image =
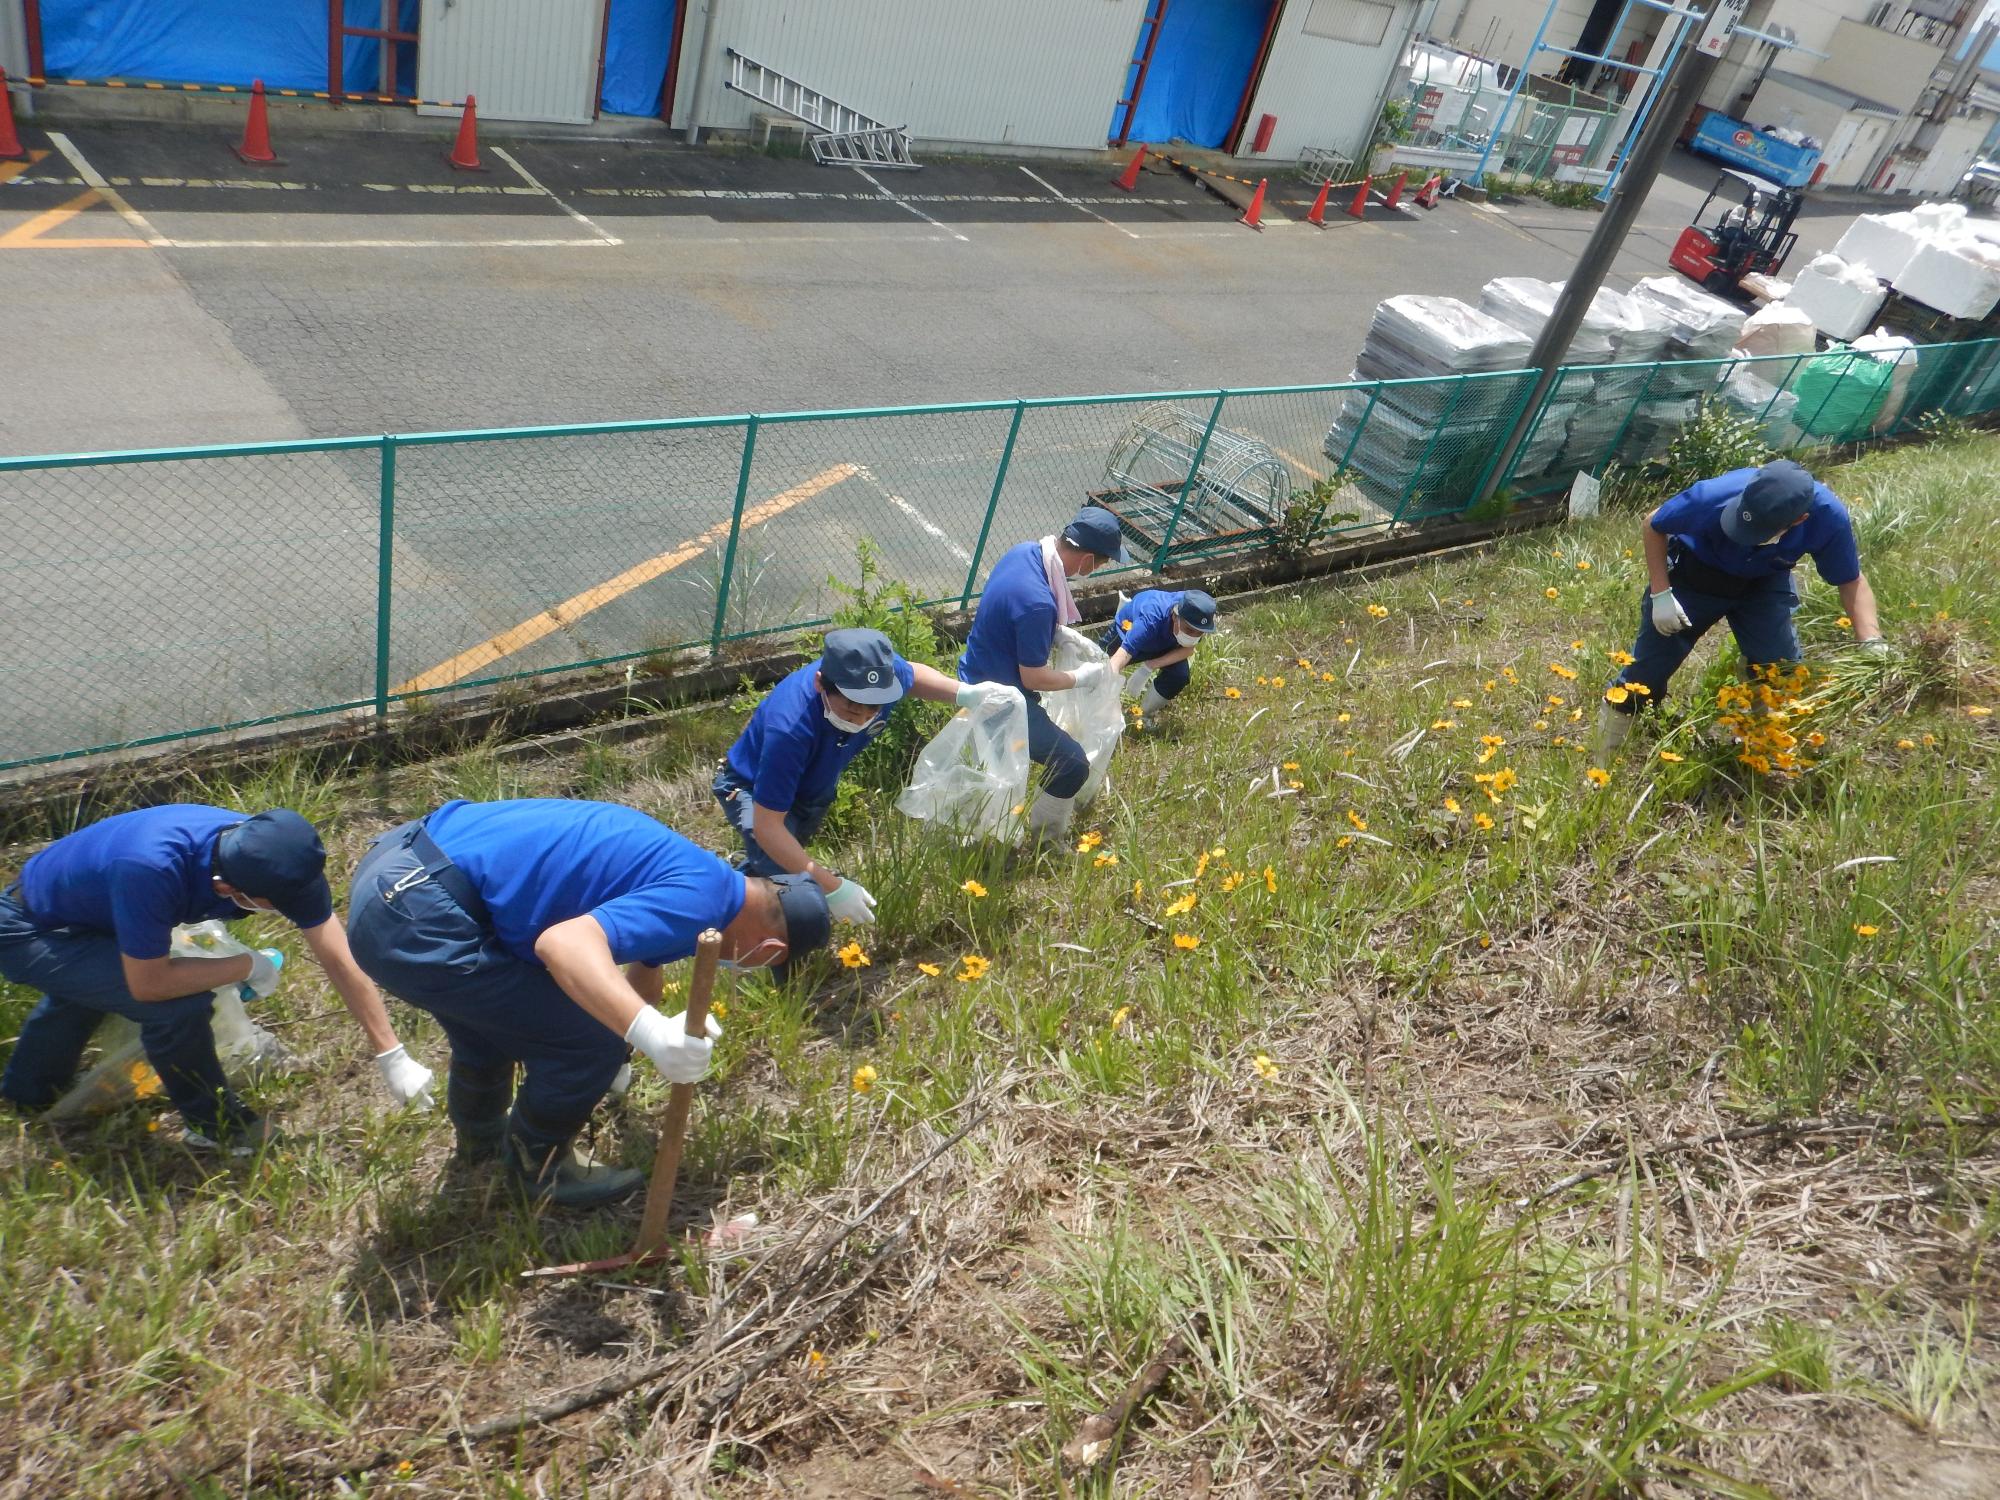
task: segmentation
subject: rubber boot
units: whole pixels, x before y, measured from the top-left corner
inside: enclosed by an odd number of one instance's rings
[[[1588,757],[1589,765],[1606,770],[1630,734],[1636,714],[1620,712],[1615,706],[1605,702],[1601,706]]]
[[[514,1066],[510,1063],[491,1069],[476,1069],[454,1062],[448,1070],[446,1095],[447,1113],[457,1137],[456,1160],[469,1164],[492,1162],[500,1157],[506,1140],[508,1111],[514,1095]]]
[[[627,1197],[645,1184],[644,1173],[631,1169],[606,1166],[585,1160],[574,1149],[575,1130],[544,1128],[517,1103],[508,1121],[508,1167],[517,1182],[531,1199],[564,1209],[594,1209]]]
[[[1156,688],[1149,684],[1140,701],[1140,711],[1142,716],[1148,718],[1167,705],[1170,700],[1160,695]]]
[[[1028,812],[1027,821],[1029,838],[1036,844],[1052,848],[1065,848],[1076,802],[1074,797],[1055,797],[1044,791],[1036,797]]]

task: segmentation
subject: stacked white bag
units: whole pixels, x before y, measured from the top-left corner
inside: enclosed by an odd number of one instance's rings
[[[1853,271],[1863,270],[1891,284],[1901,295],[1951,317],[1973,320],[1984,318],[2000,303],[2000,245],[1991,226],[1971,223],[1964,204],[1926,203],[1901,213],[1860,216],[1840,239],[1834,253]],[[1825,296],[1827,288],[1817,286],[1803,303],[1796,288],[1791,301],[1813,313],[1820,330],[1836,338],[1852,339],[1864,331],[1880,305],[1861,312],[1858,302]],[[1815,298],[1826,301],[1826,321]],[[1858,287],[1858,276],[1847,279]]]
[[[1817,255],[1796,278],[1786,304],[1805,313],[1821,332],[1834,339],[1849,340],[1864,332],[1887,299],[1887,290],[1878,279],[1875,264],[1848,258],[1843,251]],[[1846,246],[1853,230],[1840,243]]]
[[[1538,477],[1553,468],[1568,438],[1571,423],[1579,411],[1593,408],[1598,398],[1598,376],[1575,367],[1607,364],[1615,357],[1615,337],[1625,332],[1620,309],[1598,297],[1585,312],[1564,358],[1565,372],[1516,458],[1513,473],[1521,478]],[[1540,335],[1561,292],[1561,284],[1528,277],[1503,277],[1490,280],[1482,290],[1479,310],[1534,339]]]

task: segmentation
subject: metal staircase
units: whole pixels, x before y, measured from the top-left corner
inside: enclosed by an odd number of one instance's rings
[[[914,169],[921,165],[913,160],[908,129],[888,126],[728,47],[725,54],[729,64],[726,86],[809,126],[808,143],[816,162],[825,165]]]

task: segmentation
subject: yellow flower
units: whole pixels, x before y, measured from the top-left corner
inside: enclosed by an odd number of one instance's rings
[[[870,960],[858,941],[852,941],[838,951],[837,956],[845,967],[852,969],[870,965]]]
[[[988,889],[976,880],[968,878],[960,887],[961,891],[977,899],[987,897]]]
[[[1288,789],[1295,791],[1303,790],[1304,783],[1296,778],[1287,779],[1285,784]]]
[[[1134,627],[1134,622],[1128,619],[1119,621],[1119,628],[1122,632],[1129,633]]]
[[[1116,866],[1119,862],[1119,858],[1114,852],[1104,852],[1095,856],[1094,863],[1094,868],[1106,868]]]
[[[1109,1024],[1109,1030],[1115,1032],[1123,1026],[1131,1014],[1131,1008],[1129,1005],[1120,1007],[1114,1014]]]
[[[1625,559],[1629,559],[1633,558],[1634,554],[1632,550],[1628,548],[1623,551],[1622,555]]]
[[[1224,696],[1229,699],[1234,700],[1240,699],[1242,695],[1238,688],[1232,686],[1224,688]]]
[[[1651,690],[1649,686],[1642,682],[1627,682],[1625,685],[1630,692],[1643,697],[1650,696]]]
[[[1450,706],[1455,709],[1460,710],[1468,709],[1474,707],[1473,700],[1466,698],[1456,698],[1451,701]]]
[[[1221,883],[1221,888],[1224,893],[1232,892],[1245,883],[1249,877],[1247,872],[1238,871],[1232,873],[1225,877]]]
[[[1560,591],[1556,588],[1552,586],[1544,590],[1545,597],[1551,600],[1557,600],[1560,596]]]
[[[1281,674],[1270,678],[1270,685],[1275,688],[1282,689],[1285,685],[1285,679]]]
[[[1658,751],[1658,758],[1665,762],[1676,763],[1681,762],[1686,758],[1681,754],[1663,749]]]
[[[398,1479],[407,1479],[414,1471],[414,1466],[411,1461],[405,1460],[398,1463],[394,1472]]]
[[[1308,658],[1300,657],[1296,659],[1295,665],[1302,670],[1311,670],[1313,664]]]
[[[1163,916],[1171,918],[1183,915],[1192,910],[1197,902],[1197,895],[1191,891],[1172,901],[1164,910]]]
[[[817,1349],[810,1349],[807,1355],[807,1364],[808,1372],[816,1377],[823,1376],[826,1364],[826,1356]]]
[[[1322,672],[1319,679],[1324,683],[1332,684],[1336,679],[1334,675],[1330,672]]]
[[[1587,571],[1591,570],[1592,565],[1590,561],[1584,560],[1576,563],[1576,567],[1578,571]]]
[[[1489,831],[1495,826],[1494,821],[1489,815],[1482,811],[1474,813],[1474,822],[1481,831]]]
[[[1837,628],[1844,630],[1848,630],[1852,628],[1853,623],[1850,617],[1844,614],[1837,618],[1836,623]]]
[[[1201,940],[1198,936],[1185,933],[1174,933],[1172,940],[1175,948],[1184,951],[1191,951],[1198,948]]]
[[[1985,717],[1990,716],[1992,712],[1991,708],[1983,705],[1969,705],[1964,712],[1971,717]]]
[[[1279,1070],[1268,1054],[1260,1053],[1252,1059],[1252,1066],[1259,1077],[1268,1082],[1276,1082],[1280,1075]]]
[[[1856,934],[1864,938],[1871,938],[1877,935],[1879,931],[1879,927],[1867,924],[1856,924],[1853,929]]]
[[[1564,554],[1559,548],[1551,551],[1551,557],[1555,560],[1564,560]]]
[[[1211,858],[1219,860],[1224,858],[1227,852],[1225,846],[1218,845],[1212,847],[1208,852]]]
[[[1930,748],[1935,746],[1936,742],[1936,737],[1930,733],[1925,733],[1922,737],[1922,743],[1925,748]]]
[[[1551,672],[1566,680],[1575,680],[1578,675],[1575,671],[1560,663],[1549,663],[1548,667]]]
[[[1288,772],[1295,772],[1301,769],[1300,763],[1293,761],[1286,761],[1281,764],[1281,769]]]
[[[1566,736],[1558,735],[1550,743],[1555,747],[1560,748],[1567,744]],[[1537,721],[1537,727],[1545,727],[1548,721]]]
[[[1493,940],[1489,934],[1483,933],[1479,935],[1478,943],[1479,947],[1483,950],[1491,948]]]
[[[1077,843],[1077,853],[1087,853],[1099,847],[1103,841],[1103,836],[1101,832],[1093,830],[1083,834]]]
[[[1614,650],[1607,653],[1607,657],[1615,666],[1624,667],[1633,664],[1635,659],[1631,653],[1620,650]]]
[[[1548,729],[1549,725],[1549,721],[1545,719],[1539,719],[1533,722],[1533,728],[1539,731],[1544,731]]]
[[[1561,695],[1549,694],[1546,701],[1549,705],[1559,707],[1565,705],[1566,699]]]
[[[146,1128],[149,1133],[157,1133],[160,1127],[158,1119],[149,1119],[146,1123]]]
[[[1368,825],[1365,819],[1354,809],[1350,807],[1346,811],[1346,815],[1352,826],[1358,831],[1367,832]]]
[[[1389,614],[1389,610],[1378,603],[1371,603],[1367,608],[1367,613],[1373,618],[1379,619],[1384,618]]]
[[[1262,686],[1266,686],[1270,685],[1270,679],[1264,675],[1260,675],[1255,678],[1256,685]]]
[[[1341,723],[1347,723],[1351,721],[1351,713],[1343,711],[1337,714],[1336,718],[1336,722]]]
[[[1353,841],[1352,835],[1342,835],[1336,839],[1336,849],[1343,849],[1351,845]]]
[[[1443,802],[1444,809],[1449,813],[1456,815],[1462,811],[1461,806],[1455,798],[1447,796]]]
[[[1262,872],[1265,886],[1268,893],[1276,894],[1277,889],[1277,882],[1273,866],[1267,865]]]
[[[1604,691],[1604,701],[1616,705],[1629,701],[1631,695],[1625,687],[1620,685],[1613,685]]]
[[[1433,721],[1430,727],[1432,731],[1442,731],[1457,728],[1455,721],[1448,719],[1441,718]]]
[[[1510,683],[1518,684],[1519,680],[1517,675],[1509,665],[1508,667],[1502,667],[1502,676]]]
[[[1193,876],[1198,882],[1205,874],[1211,861],[1211,855],[1204,850],[1198,857]]]
[[[715,1000],[710,1007],[710,1011],[719,1019],[726,1019],[728,1013],[726,1003],[720,1000]]]
[[[1488,679],[1482,683],[1482,692],[1490,693],[1496,690],[1497,682],[1493,679]]]
[[[1594,786],[1601,787],[1608,783],[1610,776],[1608,771],[1602,768],[1592,766],[1586,772],[1587,778]]]
[[[1578,708],[1571,711],[1569,715],[1570,721],[1575,722],[1581,720],[1583,716],[1582,708]]]
[[[961,969],[954,977],[959,982],[964,983],[982,979],[991,966],[991,961],[981,956],[968,954],[961,957]]]
[[[943,971],[939,965],[923,962],[919,962],[917,966],[920,972],[926,976],[933,978],[940,977]]]
[[[871,1065],[864,1064],[856,1070],[852,1076],[852,1088],[854,1092],[864,1094],[871,1091],[879,1075],[876,1069]]]
[[[1815,748],[1821,747],[1827,742],[1824,734],[1818,731],[1811,731],[1805,737],[1807,744]]]

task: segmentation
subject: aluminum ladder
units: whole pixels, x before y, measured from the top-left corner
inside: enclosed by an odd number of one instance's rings
[[[916,169],[907,128],[889,126],[730,48],[726,48],[729,70],[724,85],[809,126],[808,143],[817,164]]]

